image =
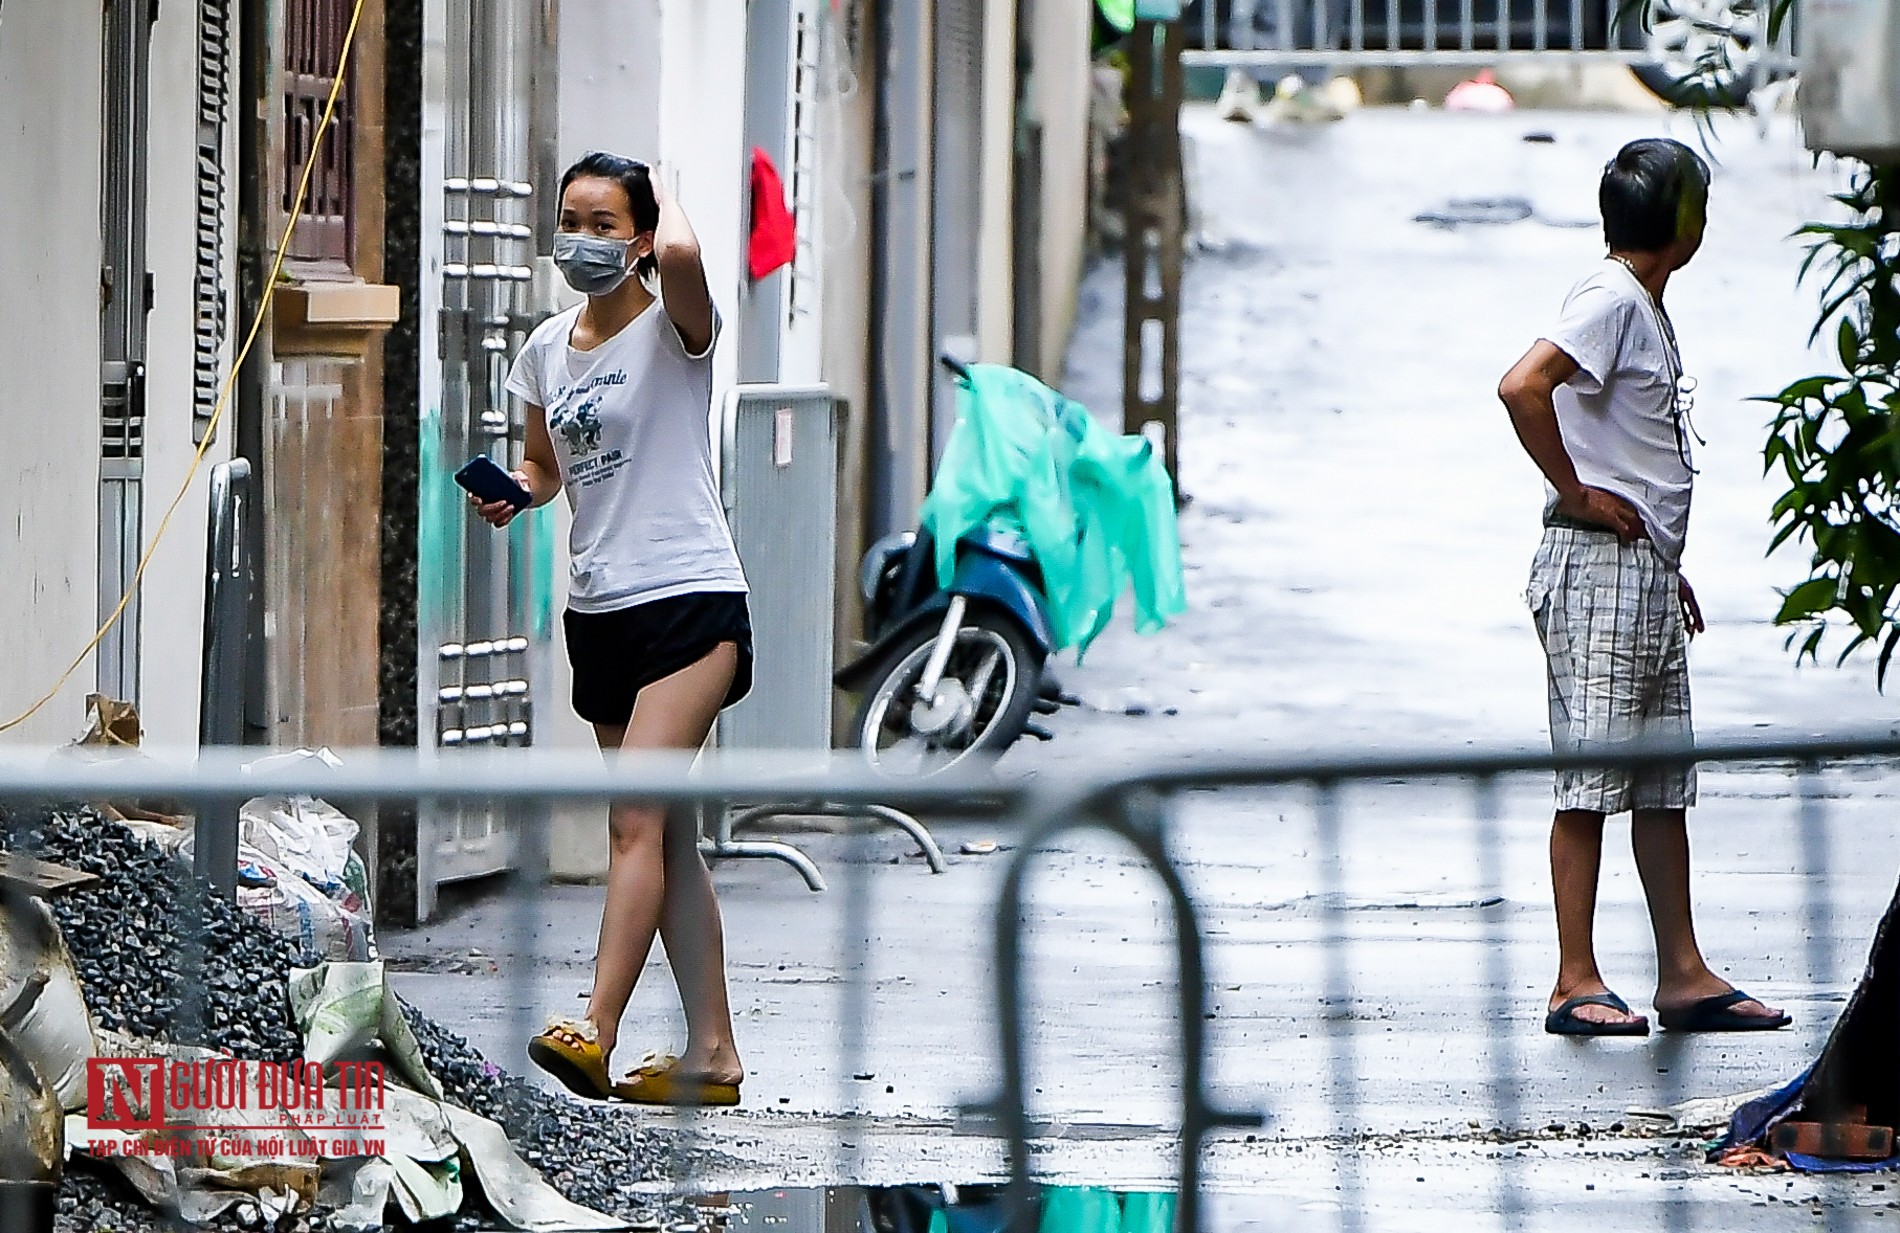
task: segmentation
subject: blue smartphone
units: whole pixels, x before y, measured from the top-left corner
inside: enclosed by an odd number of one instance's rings
[[[454,477],[456,482],[485,503],[507,502],[522,510],[532,505],[532,494],[511,475],[485,455],[478,455],[457,472]]]

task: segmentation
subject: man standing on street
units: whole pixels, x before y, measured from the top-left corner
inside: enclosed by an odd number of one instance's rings
[[[1499,391],[1521,444],[1548,480],[1543,539],[1533,565],[1528,598],[1546,652],[1552,748],[1566,751],[1641,737],[1687,740],[1691,737],[1686,642],[1704,627],[1693,592],[1679,572],[1694,474],[1686,415],[1689,390],[1663,297],[1669,277],[1693,258],[1703,238],[1710,173],[1702,159],[1680,142],[1650,138],[1626,145],[1605,169],[1598,194],[1609,256],[1572,288],[1556,328],[1537,342],[1503,379]],[[1683,766],[1559,770],[1551,852],[1559,946],[1559,974],[1544,1027],[1555,1034],[1642,1036],[1650,1024],[1607,987],[1597,967],[1592,936],[1605,816],[1631,812],[1633,849],[1658,948],[1658,982],[1654,1002],[1662,1028],[1685,1031],[1765,1030],[1791,1022],[1714,974],[1699,951],[1691,917],[1686,809],[1696,798],[1695,770]]]

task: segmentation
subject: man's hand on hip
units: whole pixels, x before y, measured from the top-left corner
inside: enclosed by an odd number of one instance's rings
[[[1572,495],[1559,499],[1557,511],[1566,516],[1613,531],[1625,543],[1647,537],[1647,530],[1636,508],[1626,499],[1602,489],[1586,486],[1578,488]]]

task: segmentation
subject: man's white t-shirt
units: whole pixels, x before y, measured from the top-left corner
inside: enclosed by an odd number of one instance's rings
[[[1629,501],[1639,512],[1659,553],[1672,564],[1679,563],[1686,536],[1692,489],[1688,425],[1679,420],[1676,401],[1681,362],[1659,311],[1633,273],[1616,260],[1607,259],[1569,291],[1557,327],[1544,337],[1576,361],[1579,371],[1555,391],[1553,399],[1563,442],[1583,485],[1604,489]],[[1558,494],[1547,484],[1546,515],[1554,510]]]
[[[569,607],[583,613],[607,612],[694,592],[744,592],[748,590],[713,476],[709,416],[712,388],[711,342],[699,356],[690,354],[658,300],[617,334],[590,351],[576,350],[568,343],[582,305],[548,318],[530,336],[514,363],[506,388],[527,402],[544,408],[572,515]],[[715,310],[714,343],[721,325]]]

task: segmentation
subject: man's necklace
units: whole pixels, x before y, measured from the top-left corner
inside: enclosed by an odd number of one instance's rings
[[[1681,437],[1684,427],[1701,444],[1705,444],[1689,422],[1681,400],[1684,375],[1679,347],[1673,325],[1658,299],[1643,281],[1633,262],[1619,254],[1612,253],[1609,258],[1622,266],[1642,290],[1651,307],[1659,331],[1665,343],[1664,356],[1670,384],[1669,401],[1678,436],[1678,447],[1685,467],[1694,472]]]
[[[1659,300],[1649,289],[1642,279],[1633,262],[1621,255],[1612,253],[1609,258],[1627,270],[1643,291],[1655,314],[1657,322],[1667,343],[1672,365],[1677,371],[1673,376],[1679,376],[1681,367],[1678,344],[1672,322]]]
[[[1644,282],[1633,262],[1619,254],[1610,254],[1611,259],[1625,268],[1642,289],[1655,311],[1672,346],[1676,345],[1673,326],[1660,302]]]

